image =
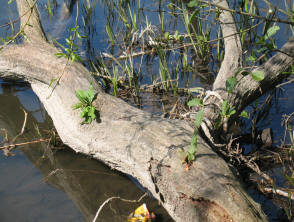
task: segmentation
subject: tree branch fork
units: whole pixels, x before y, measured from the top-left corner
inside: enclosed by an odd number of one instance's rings
[[[50,98],[51,89],[47,87],[51,80],[57,77],[66,63],[66,59],[57,59],[54,55],[58,50],[46,41],[36,10],[30,21],[31,27],[23,29],[28,37],[33,40],[22,45],[5,47],[0,53],[0,73],[2,77],[17,78],[23,78],[31,83],[32,88],[44,105],[54,124],[61,139],[75,151],[89,155],[106,163],[111,167],[134,177],[159,200],[173,218],[178,222],[199,221],[224,221],[224,217],[219,214],[217,210],[221,209],[225,216],[233,221],[267,221],[266,217],[260,208],[243,189],[240,183],[224,160],[211,150],[211,146],[199,137],[197,159],[189,171],[185,171],[178,157],[180,153],[188,149],[193,130],[187,123],[177,120],[169,120],[158,117],[132,107],[119,99],[104,93],[100,87],[91,76],[88,70],[79,63],[75,63],[65,68],[64,74]],[[264,65],[266,87],[253,83],[252,79],[247,78],[238,85],[233,94],[229,96],[223,91],[226,79],[234,74],[240,64],[242,51],[239,36],[233,36],[225,40],[225,58],[212,90],[217,93],[222,99],[226,99],[240,111],[245,108],[255,95],[259,95],[266,92],[275,84],[281,81],[280,71],[289,67],[293,62],[293,58],[279,52]],[[79,89],[87,90],[91,81],[94,89],[98,94],[95,104],[100,113],[101,123],[94,122],[90,125],[81,125],[79,113],[71,108],[78,101],[75,97],[75,91]],[[17,0],[18,8],[20,14],[28,9],[31,4],[27,4],[30,0]],[[212,123],[216,120],[216,113],[208,107],[205,111],[205,118]],[[234,26],[224,24],[221,29],[228,34],[237,33]],[[292,40],[284,46],[286,52],[294,56],[294,45]],[[223,12],[220,19],[232,20],[233,18],[229,12]],[[225,0],[218,4],[228,5]]]

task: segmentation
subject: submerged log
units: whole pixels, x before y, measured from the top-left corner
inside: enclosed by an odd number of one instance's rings
[[[33,41],[28,41],[20,45],[15,45],[7,47],[0,52],[0,73],[2,77],[23,79],[29,82],[32,88],[44,105],[54,124],[63,142],[77,152],[91,156],[102,161],[109,166],[137,179],[143,187],[162,203],[174,220],[179,222],[204,221],[216,222],[221,221],[244,221],[248,222],[259,221],[267,221],[266,217],[260,208],[245,191],[227,163],[213,151],[205,141],[199,137],[198,142],[198,150],[196,159],[189,171],[185,171],[179,156],[182,152],[187,150],[194,130],[184,121],[164,119],[133,107],[121,100],[105,93],[83,65],[76,63],[66,66],[66,59],[58,59],[55,55],[58,51],[55,47],[49,44],[41,34],[39,39],[36,31],[30,37],[30,30],[25,30],[26,34]],[[78,101],[75,95],[76,90],[85,90],[89,88],[90,82],[94,83],[93,87],[98,96],[94,103],[100,115],[99,120],[88,125],[81,125],[81,118],[78,110],[73,110],[72,106]],[[61,80],[51,96],[50,80],[57,78],[65,70]],[[18,0],[18,5],[26,6],[28,1]],[[30,28],[39,26],[36,21]],[[19,9],[21,14],[23,9]]]

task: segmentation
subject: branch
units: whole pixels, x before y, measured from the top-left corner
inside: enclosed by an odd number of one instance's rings
[[[215,3],[211,3],[211,2],[204,0],[197,0],[200,2],[208,5],[213,6],[222,10],[228,11],[229,12],[233,14],[238,14],[252,17],[258,19],[260,19],[267,22],[271,22],[282,23],[292,25],[294,25],[294,22],[292,21],[285,20],[277,18],[270,18],[261,16],[254,14],[249,13],[241,11],[239,11],[231,9],[227,6],[223,5],[220,3],[219,2],[223,0],[214,0]]]
[[[44,42],[48,40],[47,39],[44,33],[43,28],[40,21],[38,11],[36,5],[36,4],[38,0],[32,1],[34,0],[26,0],[19,3],[18,1],[17,6],[19,14],[20,15],[24,15],[20,17],[20,23],[26,36],[29,40],[32,43],[44,41]],[[28,13],[29,10],[32,13]]]
[[[265,77],[262,81],[258,82],[252,79],[251,74],[244,77],[239,76],[239,81],[235,88],[234,92],[230,94],[229,102],[235,106],[237,112],[242,111],[245,107],[251,103],[257,98],[269,91],[273,89],[285,79],[289,76],[284,73],[290,66],[294,64],[294,36],[281,48],[280,52],[278,52],[265,63],[265,64],[260,67],[256,68],[253,72],[258,70],[263,72]]]
[[[226,80],[233,75],[237,71],[241,64],[242,48],[239,35],[234,34],[238,33],[233,16],[232,16],[231,12],[227,11],[223,11],[220,15],[219,20],[220,18],[221,27],[223,35],[232,36],[224,39],[225,55],[219,71],[215,81],[213,85],[213,90],[223,89],[226,85]],[[214,2],[223,7],[228,8],[228,4],[226,0],[218,1],[220,0],[214,0]]]

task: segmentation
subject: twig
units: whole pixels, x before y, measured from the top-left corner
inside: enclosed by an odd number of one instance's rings
[[[96,220],[97,220],[100,213],[105,205],[109,202],[114,199],[120,199],[121,201],[128,202],[137,203],[141,201],[146,195],[147,197],[147,193],[145,193],[137,200],[130,200],[124,199],[120,197],[111,197],[104,201],[102,205],[101,205],[97,211],[97,212],[92,222],[96,222]]]
[[[8,149],[11,148],[12,149],[19,146],[27,145],[43,142],[47,142],[51,140],[49,139],[41,139],[37,140],[26,142],[14,144],[11,144],[0,147],[0,150]]]
[[[37,3],[39,1],[37,0],[36,0],[30,8],[23,16],[29,12],[30,10],[30,13],[24,25],[22,26],[21,27],[19,31],[8,41],[3,44],[0,48],[1,51],[5,46],[14,41],[17,37],[23,33],[26,26],[29,25],[29,21],[33,13],[33,9]]]
[[[267,192],[267,193],[271,193],[285,197],[290,198],[292,200],[294,200],[294,194],[293,196],[292,192],[287,192],[280,189],[276,189],[267,187],[262,187],[261,190]]]

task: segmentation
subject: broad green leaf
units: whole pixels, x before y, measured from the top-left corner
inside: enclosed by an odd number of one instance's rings
[[[164,36],[165,40],[169,40],[169,32],[165,32]]]
[[[266,35],[265,33],[264,39],[266,40],[277,33],[277,31],[281,28],[278,26],[273,26],[268,29]]]
[[[235,77],[231,77],[227,79],[226,84],[226,91],[229,93],[231,93],[235,87],[237,83],[237,78]]]
[[[194,7],[199,6],[199,4],[198,0],[193,0],[188,3],[188,7]]]
[[[9,4],[10,4],[14,1],[13,0],[9,0],[8,3]]]
[[[89,111],[89,107],[87,106],[88,107],[84,107],[81,112],[80,115],[82,117],[86,117]]]
[[[243,110],[240,115],[241,117],[246,118],[248,119],[249,117],[249,115],[247,111]]]
[[[199,128],[203,120],[204,112],[204,110],[202,109],[196,114],[194,123],[197,128]]]
[[[256,81],[260,81],[264,79],[264,75],[263,71],[256,71],[251,74],[253,79]]]
[[[86,104],[88,102],[87,99],[87,93],[85,91],[81,90],[76,90],[76,95],[77,97],[81,102]]]
[[[187,105],[191,107],[196,106],[202,104],[202,100],[198,98],[194,98],[188,102]]]
[[[235,106],[231,107],[228,115],[231,116],[236,113],[235,107],[233,107]]]
[[[246,58],[246,61],[249,62],[255,62],[256,59],[255,56],[250,56]]]
[[[193,136],[192,139],[191,143],[186,155],[187,160],[189,163],[193,162],[196,158],[197,148],[198,140],[198,136],[197,138],[198,134],[197,131],[195,131]]]
[[[93,119],[96,119],[95,111],[95,107],[94,106],[90,106],[89,110],[88,115],[89,116]]]

